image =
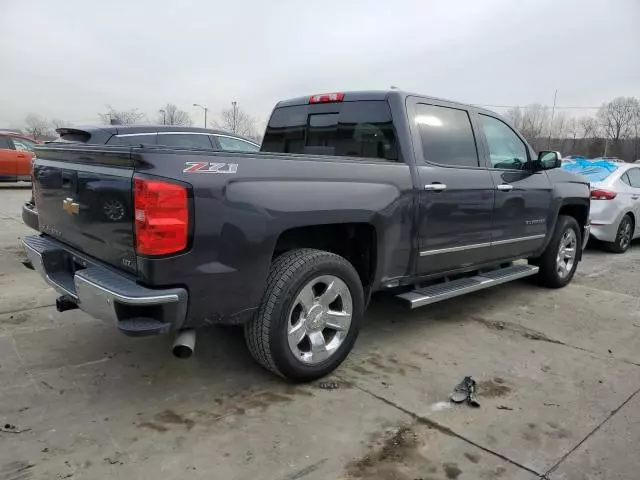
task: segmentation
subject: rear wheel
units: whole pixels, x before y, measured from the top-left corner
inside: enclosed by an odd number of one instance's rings
[[[607,250],[614,253],[625,253],[629,248],[633,237],[634,223],[632,217],[627,213],[621,220],[617,232],[616,237],[614,242],[606,243],[602,246]]]
[[[561,288],[568,284],[574,276],[578,263],[580,249],[582,244],[581,239],[581,230],[575,218],[568,216],[560,215],[556,224],[555,230],[551,239],[544,252],[539,258],[531,260],[530,263],[538,265],[540,269],[537,278],[541,284],[550,288]]]
[[[340,256],[324,251],[308,249],[299,249],[282,254],[272,265],[262,303],[254,319],[245,326],[245,336],[249,349],[256,360],[266,368],[292,381],[301,382],[314,380],[329,373],[339,366],[349,353],[357,337],[364,308],[364,293],[358,274],[350,263]]]

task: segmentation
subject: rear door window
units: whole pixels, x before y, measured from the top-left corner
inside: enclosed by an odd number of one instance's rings
[[[268,124],[260,151],[272,152],[356,157],[373,159],[398,160],[396,139],[390,110],[387,101],[357,101],[322,104],[300,105],[277,108],[273,113]]]
[[[635,168],[628,170],[627,174],[630,182],[630,185],[635,188],[640,188],[640,169],[636,168]]]
[[[157,144],[160,145],[184,148],[192,148],[212,150],[213,148],[209,135],[205,134],[183,133],[176,132],[178,133],[158,133]]]
[[[115,135],[110,138],[105,144],[112,145],[129,145],[133,146],[140,145],[156,145],[156,139],[157,135],[154,133],[150,133],[146,134],[129,134]]]
[[[465,110],[426,104],[417,104],[415,120],[419,133],[423,152],[424,160],[441,165],[452,166],[479,167],[478,154],[469,116]]]
[[[228,136],[220,135],[215,135],[216,138],[220,146],[221,150],[230,151],[241,151],[254,152],[259,151],[260,148],[256,145],[244,140]]]

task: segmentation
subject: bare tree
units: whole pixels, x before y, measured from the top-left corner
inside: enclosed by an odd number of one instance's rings
[[[554,145],[548,144],[550,148],[552,145],[554,150],[560,150],[561,152],[565,152],[568,139],[568,127],[569,119],[565,113],[560,112],[555,115],[550,126],[549,135]]]
[[[157,123],[167,125],[192,126],[192,121],[189,115],[186,111],[180,110],[175,104],[167,103],[163,108],[159,110],[159,114],[157,118]]]
[[[532,145],[536,149],[541,149],[543,146],[543,137],[545,137],[545,131],[548,135],[550,118],[550,112],[548,107],[537,103],[526,106],[522,114],[522,121],[520,130],[523,135]]]
[[[515,126],[517,130],[522,130],[523,116],[520,107],[515,106],[511,108],[504,113],[504,117],[514,126]]]
[[[583,116],[577,120],[578,126],[581,132],[581,136],[583,139],[597,137],[599,134],[599,125],[596,119],[592,117],[587,116]]]
[[[39,115],[31,113],[26,116],[25,121],[25,126],[24,130],[28,135],[37,140],[42,138],[49,135],[49,126],[47,120]]]
[[[238,107],[236,102],[232,102],[232,108],[222,110],[220,113],[220,121],[212,121],[211,125],[217,128],[228,131],[237,135],[243,136],[248,138],[257,139],[259,136],[257,132],[255,119],[239,107]]]
[[[610,139],[616,142],[630,135],[633,127],[636,113],[640,108],[640,104],[636,98],[632,97],[618,97],[608,103],[603,105],[598,111],[596,116],[601,125],[606,138]]]
[[[116,124],[129,125],[139,123],[145,118],[145,114],[140,112],[136,109],[126,110],[116,110],[111,105],[107,105],[108,112],[104,113],[97,113],[103,123],[108,124]]]
[[[54,118],[50,121],[51,127],[55,130],[59,128],[66,127],[70,126],[69,122],[62,120],[58,118]]]
[[[580,132],[580,125],[578,119],[574,117],[572,117],[567,120],[566,125],[566,134],[570,140],[570,144],[569,149],[571,151],[573,150],[576,144],[576,139]]]

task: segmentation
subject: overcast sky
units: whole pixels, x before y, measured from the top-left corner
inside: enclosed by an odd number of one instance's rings
[[[522,105],[534,102],[551,103],[556,88],[560,106],[596,106],[616,96],[640,96],[640,0],[353,0],[310,2],[299,0],[246,0],[224,1],[200,0],[110,0],[0,0],[0,127],[21,126],[26,113],[33,112],[79,124],[95,123],[107,103],[118,109],[138,108],[154,120],[160,107],[170,101],[190,113],[197,126],[203,121],[193,102],[209,105],[212,115],[235,100],[255,118],[266,120],[275,101],[289,97],[338,90],[398,88],[470,103],[497,105]]]

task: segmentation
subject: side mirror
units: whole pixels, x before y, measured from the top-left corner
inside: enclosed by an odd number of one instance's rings
[[[537,170],[547,170],[556,168],[560,168],[562,164],[561,156],[560,152],[554,151],[540,151],[538,157],[536,164]]]

